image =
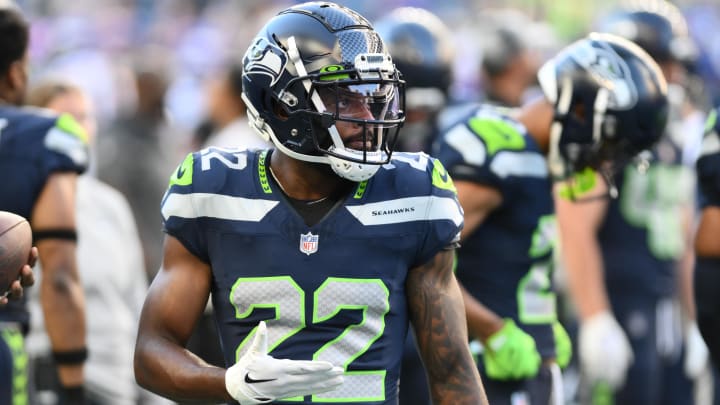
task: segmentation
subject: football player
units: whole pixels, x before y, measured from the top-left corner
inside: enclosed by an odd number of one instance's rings
[[[559,367],[568,364],[571,350],[568,336],[557,321],[556,302],[553,285],[553,251],[556,237],[552,191],[553,178],[565,185],[574,173],[592,170],[608,170],[619,156],[632,155],[656,141],[664,128],[667,109],[666,84],[656,63],[636,45],[613,35],[591,34],[565,48],[539,69],[538,76],[544,95],[514,112],[491,106],[481,106],[446,131],[433,150],[455,180],[460,202],[464,209],[465,226],[462,232],[462,246],[457,252],[457,276],[463,287],[470,336],[483,344],[482,359],[478,363],[490,403],[497,404],[531,403],[536,404],[563,404],[563,392]]]
[[[462,297],[453,273],[454,250],[463,221],[454,186],[440,162],[422,153],[391,153],[403,119],[404,86],[380,38],[366,19],[354,11],[330,2],[303,3],[282,11],[262,27],[243,59],[243,95],[252,127],[276,149],[251,151],[213,148],[190,154],[179,167],[161,204],[166,236],[162,269],[151,285],[141,316],[135,356],[135,374],[140,384],[167,397],[181,400],[236,401],[242,404],[266,403],[285,398],[299,404],[322,402],[370,404],[397,404],[399,367],[409,321],[413,324],[436,404],[486,403],[480,378],[467,346],[467,334]],[[183,347],[211,294],[227,369],[208,365]]]
[[[691,235],[694,212],[694,181],[691,167],[682,164],[683,148],[687,145],[688,133],[681,125],[681,111],[687,108],[674,100],[684,78],[684,64],[691,54],[692,46],[681,12],[666,1],[650,1],[637,8],[623,9],[608,15],[598,26],[602,31],[619,35],[639,45],[658,63],[668,83],[669,115],[667,129],[642,164],[628,164],[612,176],[619,196],[615,199],[598,199],[582,204],[576,204],[560,195],[557,201],[558,220],[569,292],[579,316],[578,348],[581,382],[579,393],[583,402],[599,402],[609,397],[622,404],[657,403],[662,399],[671,403],[689,403],[692,399],[692,382],[708,367],[707,351],[694,324],[694,311],[690,294],[692,262]],[[593,178],[589,174],[586,184],[589,192]]]
[[[32,226],[34,243],[38,247],[44,275],[40,286],[45,323],[62,386],[61,401],[74,404],[83,401],[83,364],[86,357],[85,338],[84,296],[78,277],[75,258],[75,191],[77,174],[84,171],[88,162],[87,140],[85,134],[78,124],[68,115],[58,115],[17,107],[22,103],[26,89],[28,64],[27,51],[29,37],[28,25],[18,10],[4,5],[0,10],[0,130],[0,171],[8,174],[0,186],[0,210],[10,211],[27,218]],[[23,347],[23,336],[30,322],[24,301],[13,301],[0,309],[0,403],[17,405],[28,403],[27,382],[27,357]]]
[[[720,366],[720,246],[717,238],[720,231],[720,120],[718,116],[720,112],[720,106],[709,115],[703,140],[702,154],[697,162],[697,177],[701,192],[702,213],[695,241],[696,264],[695,269],[694,288],[698,326],[710,351],[715,367]]]

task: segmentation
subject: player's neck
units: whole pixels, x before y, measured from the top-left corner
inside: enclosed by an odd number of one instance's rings
[[[522,107],[516,115],[516,119],[525,126],[529,134],[536,142],[543,153],[547,154],[549,147],[550,130],[553,120],[554,108],[550,103],[541,98]]]
[[[335,175],[329,166],[322,164],[313,164],[297,160],[289,157],[278,151],[273,151],[270,160],[269,166],[271,174],[282,190],[287,196],[297,200],[311,201],[324,199],[330,195],[335,194],[341,189],[346,187],[348,182]]]

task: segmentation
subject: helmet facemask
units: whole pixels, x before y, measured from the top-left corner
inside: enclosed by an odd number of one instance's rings
[[[327,156],[361,164],[383,164],[388,163],[403,120],[400,95],[397,85],[381,81],[334,80],[330,82],[321,81],[314,81],[309,95],[310,105],[314,105],[316,112],[311,109],[298,112],[312,116],[313,133],[320,135],[314,137],[316,150]]]
[[[352,181],[364,181],[376,173],[380,166],[389,162],[395,142],[404,119],[404,85],[388,54],[382,53],[359,53],[352,64],[323,66],[317,73],[308,74],[291,37],[288,42],[290,46],[288,53],[298,76],[288,81],[287,85],[278,94],[279,101],[289,118],[308,123],[314,149],[311,156],[294,153],[289,154],[301,160],[328,163],[338,175]],[[305,100],[299,100],[296,96],[298,86],[304,87]],[[279,149],[288,153],[281,143],[275,142]],[[351,132],[356,134],[342,134],[338,127]]]
[[[577,174],[598,173],[606,183],[606,191],[601,195],[593,196],[584,200],[618,195],[613,179],[613,175],[621,163],[622,148],[616,148],[615,142],[604,140],[601,125],[606,119],[612,123],[613,117],[607,115],[607,91],[602,88],[586,91],[573,92],[573,83],[566,79],[561,88],[560,97],[555,106],[554,120],[551,128],[549,152],[549,167],[554,180],[567,183],[568,196],[575,201],[580,199],[574,191],[584,188],[574,184],[580,181],[587,181],[586,177]]]

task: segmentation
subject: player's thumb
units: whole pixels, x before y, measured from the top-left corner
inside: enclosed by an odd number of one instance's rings
[[[263,355],[267,354],[267,330],[265,321],[260,321],[256,330],[256,333],[252,344],[249,350],[252,353]]]

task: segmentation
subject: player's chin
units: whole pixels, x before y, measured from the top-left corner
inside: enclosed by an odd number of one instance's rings
[[[361,153],[365,151],[371,151],[375,148],[373,148],[373,144],[370,142],[364,142],[361,140],[357,140],[359,141],[353,141],[346,143],[346,147],[355,151]]]

